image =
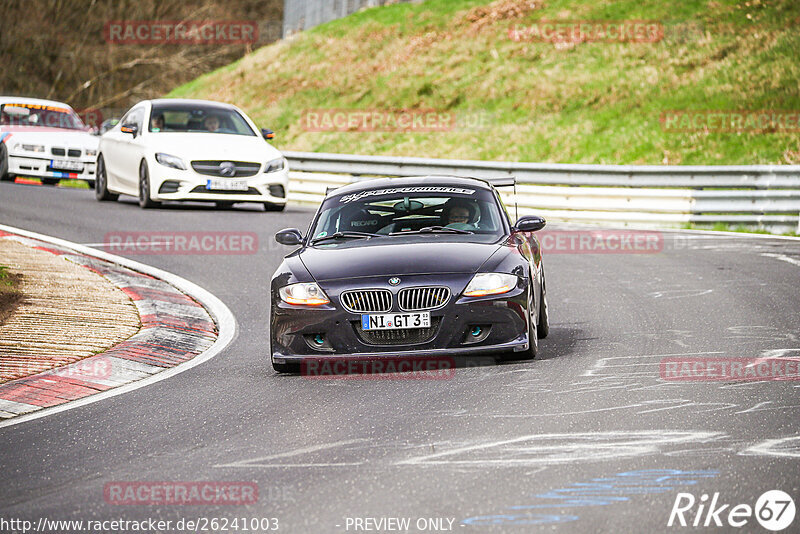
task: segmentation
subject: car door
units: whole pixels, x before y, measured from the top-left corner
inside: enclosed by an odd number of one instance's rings
[[[120,145],[124,135],[120,130],[122,123],[129,117],[132,110],[129,110],[117,124],[102,134],[100,148],[101,153],[103,157],[106,171],[108,187],[114,191],[119,191],[119,175],[120,171],[119,158]]]
[[[119,141],[119,149],[116,155],[119,159],[119,177],[120,183],[125,191],[139,191],[139,168],[144,150],[144,118],[145,110],[144,106],[133,108],[125,121],[120,127],[120,132],[122,136]]]

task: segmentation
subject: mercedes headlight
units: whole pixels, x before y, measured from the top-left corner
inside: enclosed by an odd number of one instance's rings
[[[296,283],[280,288],[279,293],[281,299],[288,304],[314,306],[327,304],[330,302],[326,295],[316,283]]]
[[[186,170],[186,166],[182,159],[176,156],[171,155],[163,153],[157,153],[155,156],[156,161],[161,164],[165,166],[181,170]]]
[[[267,162],[265,168],[264,172],[269,173],[279,171],[284,169],[285,165],[285,158],[281,157],[282,158],[277,158]]]
[[[463,293],[466,296],[474,297],[501,294],[509,292],[517,286],[518,280],[517,276],[509,274],[499,273],[478,273],[472,279]]]

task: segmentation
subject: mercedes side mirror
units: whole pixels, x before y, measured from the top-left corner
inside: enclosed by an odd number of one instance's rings
[[[269,129],[263,129],[262,127],[261,131],[262,135],[266,141],[274,138],[275,136],[274,131],[273,131]]]
[[[278,243],[285,245],[293,246],[301,244],[303,239],[301,232],[295,228],[287,228],[280,231],[276,233],[275,238]]]
[[[132,125],[130,126],[122,126],[120,129],[121,132],[130,134],[135,138],[138,134],[138,126],[136,125]]]
[[[546,220],[542,217],[534,215],[527,215],[519,218],[514,227],[514,231],[519,232],[534,232],[540,230],[546,226]]]

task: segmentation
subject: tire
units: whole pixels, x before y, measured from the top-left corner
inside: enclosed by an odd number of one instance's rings
[[[149,209],[157,207],[161,204],[160,203],[152,200],[150,196],[150,190],[149,171],[146,162],[142,160],[139,170],[139,206],[143,209]]]
[[[108,192],[107,174],[103,156],[101,154],[98,159],[97,165],[95,189],[95,196],[98,201],[116,201],[120,195]]]
[[[44,185],[53,186],[57,185],[60,181],[60,178],[41,178],[41,183]]]
[[[265,211],[270,212],[279,212],[284,211],[286,205],[284,204],[276,204],[264,202],[264,207]]]
[[[542,266],[541,275],[541,298],[537,329],[538,339],[545,339],[549,333],[549,314],[546,293],[546,283],[544,269]]]
[[[300,372],[300,365],[296,363],[277,363],[272,360],[272,365],[274,370],[279,373],[295,373],[295,374]]]
[[[533,321],[534,305],[534,299],[535,297],[533,289],[531,288],[528,305],[527,324],[528,322],[528,348],[523,351],[507,353],[502,359],[506,361],[531,360],[535,359],[538,353],[538,321]]]
[[[8,156],[7,149],[4,143],[0,141],[0,181],[13,181],[14,177],[8,173],[9,166],[8,161]]]

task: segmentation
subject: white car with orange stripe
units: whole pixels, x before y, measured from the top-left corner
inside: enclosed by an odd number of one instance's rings
[[[73,179],[84,180],[92,186],[95,180],[95,169],[99,140],[83,122],[69,105],[61,102],[31,98],[11,97],[0,97],[0,180],[12,180],[18,175],[40,178],[44,184],[52,185],[63,179]]]

